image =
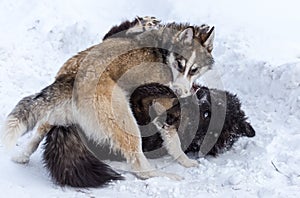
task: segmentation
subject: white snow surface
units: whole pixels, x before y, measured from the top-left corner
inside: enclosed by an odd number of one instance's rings
[[[63,0],[13,0],[1,0],[0,8],[0,127],[11,110],[22,97],[38,92],[53,81],[57,71],[67,59],[90,46],[99,43],[110,27],[126,19],[132,19],[136,16],[152,15],[165,21],[187,22],[198,25],[205,23],[216,26],[216,36],[213,54],[216,62],[214,69],[206,74],[199,80],[207,86],[223,88],[237,94],[242,102],[242,106],[256,132],[255,138],[241,138],[232,149],[217,157],[207,157],[199,159],[199,168],[183,168],[167,156],[163,158],[150,160],[153,166],[168,165],[162,170],[176,173],[185,177],[183,181],[174,181],[164,178],[153,178],[146,180],[141,180],[129,173],[123,172],[127,180],[114,183],[104,188],[79,189],[66,187],[62,188],[53,183],[42,163],[41,148],[33,155],[28,165],[19,165],[12,162],[9,153],[0,144],[0,197],[50,197],[253,197],[300,197],[300,191],[300,26],[299,1],[295,0],[276,1],[268,0],[259,0],[245,1],[233,0],[219,1],[215,0],[207,1],[201,0],[127,1]],[[107,162],[116,169],[129,167],[125,162]],[[28,140],[24,137],[20,142]]]

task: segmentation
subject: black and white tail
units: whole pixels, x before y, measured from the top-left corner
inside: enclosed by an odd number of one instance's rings
[[[114,180],[123,180],[124,178],[118,173],[111,169],[111,167],[105,164],[98,159],[85,145],[82,139],[79,134],[80,128],[74,125],[66,127],[58,126],[53,127],[47,135],[44,145],[44,151],[43,155],[44,163],[50,174],[56,183],[62,186],[83,187],[97,187],[105,185]]]

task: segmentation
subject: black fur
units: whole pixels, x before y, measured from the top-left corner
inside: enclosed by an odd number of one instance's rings
[[[132,21],[131,22],[127,20],[123,22],[119,25],[116,25],[111,28],[105,35],[103,38],[103,40],[105,40],[112,37],[117,36],[117,37],[121,37],[126,36],[125,34],[122,36],[121,35],[122,31],[124,33],[123,31],[127,30],[132,27],[133,27],[138,23],[138,19],[136,19]]]
[[[251,137],[255,136],[255,131],[247,121],[244,113],[241,109],[241,105],[237,97],[228,92],[204,87],[200,87],[196,93],[195,97],[190,97],[178,99],[171,89],[157,83],[151,83],[137,88],[132,94],[130,100],[132,111],[141,129],[143,151],[151,157],[156,157],[166,153],[162,147],[163,141],[155,126],[150,124],[157,115],[156,112],[151,112],[151,107],[154,101],[162,98],[169,99],[173,106],[167,110],[165,114],[159,115],[159,120],[170,125],[175,125],[181,140],[182,147],[185,152],[202,153],[215,156],[225,150],[231,148],[233,144],[239,137],[244,136]],[[44,162],[54,180],[61,186],[67,185],[75,187],[93,187],[102,186],[113,180],[119,180],[124,178],[109,168],[110,167],[103,163],[87,148],[79,135],[81,129],[73,125],[73,126],[64,127],[54,126],[48,134],[44,146]],[[218,115],[222,110],[221,106],[226,108],[225,121],[221,128],[221,133],[219,137],[216,137],[212,134],[207,134],[208,127],[211,124],[212,112]],[[216,142],[206,151],[204,138],[206,135],[209,139]],[[218,103],[220,107],[212,111],[212,103]],[[220,130],[213,127],[212,130]],[[206,98],[205,101],[200,99]]]
[[[49,171],[52,177],[56,183],[62,186],[68,185],[74,187],[96,187],[103,186],[114,180],[120,180],[124,179],[121,175],[114,171],[107,165],[102,162],[92,154],[90,150],[87,149],[79,134],[80,128],[74,125],[67,127],[61,127],[57,126],[53,127],[47,135],[46,140],[44,144],[44,150],[43,157],[45,166]]]
[[[212,113],[212,103],[215,103],[217,109],[213,111],[217,116],[222,113],[222,108],[226,107],[225,108],[226,113],[224,122],[219,137],[214,137],[218,139],[215,144],[207,154],[214,155],[214,156],[221,152],[231,148],[234,143],[240,137],[244,136],[249,137],[255,137],[255,132],[250,123],[246,121],[247,119],[243,110],[241,110],[241,104],[237,96],[225,91],[214,89],[209,89],[205,87],[200,87],[196,93],[198,99],[204,96],[208,96],[207,99],[208,101],[198,105],[201,112],[203,109],[207,109],[208,116],[207,119],[202,118],[204,125],[200,124],[201,128],[197,131],[196,135],[191,144],[185,152],[198,152],[203,141],[204,135],[215,136],[212,134],[208,134],[208,125],[215,123],[211,123]],[[203,118],[203,111],[201,116]]]
[[[135,89],[135,91],[131,94],[130,101],[131,108],[134,115],[137,121],[138,125],[145,125],[149,124],[152,120],[151,118],[155,117],[157,115],[151,115],[150,108],[150,107],[153,103],[153,100],[157,99],[166,98],[173,99],[177,99],[177,97],[174,93],[169,87],[165,86],[161,86],[161,84],[157,83],[150,83],[152,84],[148,84],[145,86],[141,86]]]
[[[228,92],[214,89],[209,89],[206,87],[199,87],[196,93],[196,100],[193,96],[181,99],[171,108],[167,110],[166,118],[164,118],[167,124],[176,126],[181,140],[182,146],[186,153],[190,152],[214,155],[214,156],[223,151],[232,147],[233,144],[239,137],[244,136],[251,137],[255,136],[255,132],[251,125],[246,120],[245,113],[241,109],[241,105],[237,97]],[[159,97],[163,95],[169,95],[173,98],[176,97],[170,89],[162,85],[154,84],[150,84],[138,87],[132,95],[131,100],[133,111],[138,123],[141,125],[147,125],[150,121],[150,109],[151,103],[148,99],[153,100],[153,95],[157,94]],[[149,152],[161,149],[163,141],[159,132],[149,135],[149,131],[145,136],[142,129],[143,138],[142,136],[143,152]],[[218,123],[211,123],[212,112],[214,112],[214,120],[224,124],[219,127],[214,127]],[[214,133],[207,133],[209,126],[213,126],[209,129]],[[204,138],[206,136],[210,142],[204,142]],[[212,104],[216,104],[214,110],[212,110]],[[220,117],[223,112],[225,119]],[[215,136],[219,131],[221,132],[219,136]],[[202,98],[206,98],[206,100],[199,100]],[[161,151],[154,154],[159,155]],[[147,94],[144,93],[149,93],[149,97]],[[196,105],[195,103],[200,103]]]
[[[196,34],[197,36],[193,39],[195,39],[203,45],[204,43],[215,29],[214,27],[211,27],[205,24],[202,24],[201,26],[193,25],[189,24],[191,23],[178,23],[174,22],[165,24],[160,24],[157,20],[156,23],[157,27],[163,28],[167,28],[179,31],[181,31],[189,27],[193,28],[195,36]],[[126,31],[135,26],[138,25],[140,19],[141,22],[144,18],[135,18],[135,19],[131,21],[127,20],[118,25],[114,25],[104,36],[102,40],[104,41],[105,40],[109,38],[124,38],[133,37],[145,31],[146,30],[144,27],[143,31],[139,32],[131,32],[129,35]]]
[[[153,83],[139,87],[131,96],[130,100],[133,113],[141,127],[143,150],[145,152],[151,152],[154,150],[159,150],[162,146],[163,141],[160,134],[151,122],[157,115],[155,111],[151,111],[151,106],[154,100],[160,98],[170,99],[174,106],[158,117],[162,121],[166,121],[170,125],[175,125],[178,129],[183,149],[187,152],[199,152],[205,134],[210,120],[200,116],[197,121],[194,115],[203,115],[208,112],[211,112],[209,103],[203,105],[203,106],[195,104],[192,97],[178,100],[175,94],[168,87]],[[87,148],[79,135],[81,129],[73,125],[71,126],[54,126],[46,136],[44,155],[44,162],[52,177],[59,185],[63,186],[67,185],[75,187],[93,187],[102,186],[113,180],[120,180],[124,178],[114,171],[107,165],[103,163]],[[232,145],[235,140],[230,133],[238,133],[241,131],[249,131],[248,137],[254,136],[255,133],[250,124],[245,121],[244,114],[240,109],[239,105],[233,105],[233,110],[236,109],[239,114],[238,118],[235,123],[227,123],[228,127],[223,128],[222,133],[217,143],[211,150],[209,154],[215,155],[225,148]],[[118,26],[114,26],[103,38],[103,40],[114,37],[128,37],[125,31],[139,23],[137,19],[130,21],[125,21]],[[213,28],[208,32],[209,26],[194,26],[194,30],[199,37],[201,44],[207,39]],[[174,28],[181,30],[185,27],[189,27],[189,24],[181,24],[171,23],[162,27]],[[231,130],[238,125],[239,130]],[[136,34],[131,32],[129,36],[133,36]],[[228,118],[234,113],[230,111]],[[159,52],[164,55],[168,52]],[[143,127],[148,124],[150,127]],[[227,110],[226,112],[226,120],[227,118]],[[234,97],[229,100],[234,100]],[[236,138],[242,135],[237,135]]]

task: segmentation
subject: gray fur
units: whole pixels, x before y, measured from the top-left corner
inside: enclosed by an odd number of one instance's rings
[[[78,124],[89,138],[100,144],[107,139],[114,150],[120,150],[140,178],[147,178],[157,176],[166,176],[173,179],[181,179],[178,175],[154,171],[142,152],[140,136],[140,132],[130,108],[128,100],[128,91],[137,86],[137,84],[156,82],[183,90],[177,93],[189,94],[195,78],[211,67],[213,59],[209,49],[201,43],[201,35],[195,33],[193,27],[173,24],[171,29],[167,26],[160,26],[156,29],[147,30],[131,37],[107,39],[100,44],[91,47],[68,60],[60,70],[54,83],[43,90],[37,95],[27,98],[17,105],[13,111],[8,117],[4,130],[4,141],[14,143],[18,137],[38,124],[46,124],[67,126],[71,124]],[[175,145],[170,144],[169,152],[178,162],[187,167],[194,166],[196,162],[188,159],[181,149],[177,133],[173,130],[165,130],[165,137],[172,143],[171,139],[177,140]],[[190,68],[196,65],[204,70],[187,77],[180,72],[174,73],[174,63],[184,59],[187,64],[186,68]],[[150,68],[158,65],[157,75],[148,74],[146,78],[133,68],[137,65],[142,65],[142,68]],[[133,71],[124,81],[120,82],[128,71]],[[190,36],[182,37],[186,30]],[[184,87],[180,84],[185,77]],[[25,108],[29,113],[21,113]],[[174,58],[181,54],[180,60]]]
[[[62,76],[56,79],[53,83],[42,90],[38,93],[24,98],[20,101],[8,116],[6,123],[3,130],[7,132],[1,137],[6,141],[10,147],[11,142],[14,142],[17,137],[33,129],[39,122],[43,122],[43,119],[49,117],[62,114],[66,115],[66,117],[56,121],[57,124],[65,124],[72,123],[71,118],[71,114],[68,113],[70,108],[72,91],[73,90],[74,76]],[[15,131],[15,128],[20,129]]]

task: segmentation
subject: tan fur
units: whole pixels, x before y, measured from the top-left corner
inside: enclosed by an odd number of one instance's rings
[[[73,98],[74,106],[76,107],[75,116],[78,122],[86,133],[94,140],[101,141],[105,138],[109,140],[114,149],[120,150],[138,176],[142,178],[148,178],[153,176],[162,175],[157,173],[153,173],[153,170],[142,152],[140,133],[135,120],[130,109],[126,92],[121,87],[124,83],[118,83],[119,79],[129,71],[135,71],[134,67],[138,65],[150,66],[157,62],[162,62],[162,60],[158,60],[148,48],[142,48],[134,49],[135,43],[128,41],[115,39],[119,42],[108,41],[110,46],[115,44],[112,54],[107,54],[106,47],[100,46],[96,46],[89,50],[89,54],[79,67],[76,64],[72,67],[78,70],[77,78],[74,86],[76,90],[75,96]],[[146,80],[137,73],[131,75],[130,81],[125,83],[132,85],[135,81],[138,85]],[[165,78],[156,79],[152,76],[148,82],[158,82],[163,83],[172,81],[172,78],[169,79]],[[103,41],[102,46],[108,44]],[[173,156],[178,157],[175,152]],[[171,175],[177,179],[178,176]],[[162,66],[165,67],[170,70],[167,66]],[[126,51],[123,51],[125,46]]]
[[[138,35],[136,39],[124,38],[115,38],[107,39],[102,43],[89,48],[68,60],[62,67],[56,76],[56,80],[68,77],[75,78],[73,86],[73,90],[62,91],[62,98],[67,98],[63,102],[61,98],[57,98],[57,106],[53,109],[46,109],[47,113],[40,120],[40,124],[47,124],[39,129],[41,134],[51,125],[67,125],[73,123],[79,124],[88,137],[99,143],[105,140],[109,140],[113,149],[120,150],[130,164],[137,175],[142,178],[147,178],[155,176],[165,176],[175,179],[181,178],[174,174],[162,173],[152,168],[142,152],[140,132],[129,105],[128,98],[128,93],[141,84],[154,82],[162,84],[169,84],[176,80],[178,76],[174,76],[171,67],[162,63],[162,57],[157,55],[161,52],[153,50],[170,46],[170,42],[175,42],[175,51],[179,49],[178,53],[182,53],[190,63],[190,68],[196,62],[204,67],[207,64],[211,64],[211,56],[201,45],[197,46],[197,40],[193,43],[185,40],[181,41],[178,37],[180,31],[171,29],[162,29],[158,30],[150,30]],[[169,129],[162,126],[165,139],[168,144],[168,152],[183,165],[187,167],[195,165],[194,161],[189,160],[181,149],[179,139],[176,131]],[[24,156],[30,155],[36,148],[40,139],[41,135],[37,134],[33,139]],[[191,82],[185,84],[184,90],[189,90],[191,87]],[[167,43],[156,43],[161,36]],[[185,91],[185,95],[190,93],[190,91]],[[185,46],[187,42],[189,46]]]
[[[141,145],[141,139],[138,127],[129,107],[128,100],[125,93],[117,83],[118,79],[127,71],[136,65],[144,62],[147,60],[152,62],[157,60],[149,53],[144,49],[130,52],[124,55],[120,55],[116,60],[112,61],[110,65],[104,71],[99,78],[96,87],[95,93],[91,94],[96,97],[92,99],[94,102],[93,106],[86,106],[86,102],[81,103],[79,98],[79,109],[83,109],[84,111],[80,111],[79,117],[84,117],[89,115],[93,112],[96,112],[94,123],[101,123],[101,131],[110,139],[112,147],[121,151],[130,164],[131,162],[134,171],[143,172],[142,174],[136,173],[141,177],[147,178],[151,175],[145,173],[149,172],[151,168],[142,152]],[[86,129],[84,126],[84,131],[89,131],[90,127],[88,125]],[[90,110],[86,116],[85,113],[89,108]],[[141,52],[145,56],[140,56]],[[100,136],[95,138],[101,138]]]
[[[64,75],[73,74],[77,74],[78,71],[81,64],[88,55],[89,53],[95,46],[93,46],[89,48],[81,52],[80,52],[76,55],[66,61],[60,69],[57,74],[56,77],[57,78]]]
[[[158,115],[159,115],[163,113],[168,109],[169,109],[174,106],[174,101],[178,100],[174,98],[156,98],[158,99],[154,99],[153,102],[154,109]]]

